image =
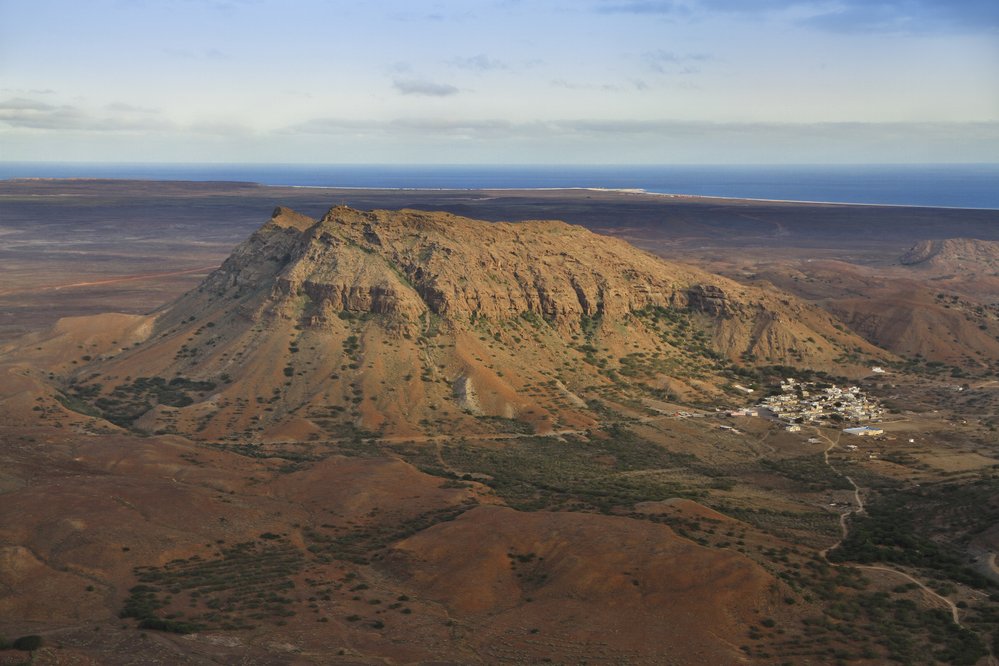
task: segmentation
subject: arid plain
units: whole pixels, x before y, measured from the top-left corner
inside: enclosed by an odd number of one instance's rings
[[[999,635],[999,213],[985,211],[741,201],[588,190],[506,191],[357,190],[265,187],[245,184],[27,180],[0,182],[0,637],[43,636],[35,663],[121,664],[470,663],[994,663]],[[852,422],[838,413],[791,428],[776,418],[732,414],[782,390],[855,387],[883,410],[875,438],[842,433]],[[0,663],[19,663],[24,654],[2,650]]]

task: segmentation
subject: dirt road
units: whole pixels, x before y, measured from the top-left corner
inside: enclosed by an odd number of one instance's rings
[[[821,557],[832,566],[845,566],[829,561],[827,555],[845,541],[849,535],[849,529],[848,520],[850,516],[865,512],[865,507],[860,492],[860,488],[851,477],[843,473],[833,466],[829,459],[829,454],[838,444],[841,435],[837,431],[835,440],[829,438],[817,427],[812,427],[818,437],[826,441],[828,445],[823,454],[824,461],[831,471],[849,482],[853,486],[855,506],[848,511],[840,513],[839,519],[841,530],[841,538],[836,543],[820,552]],[[890,573],[899,576],[916,585],[931,599],[947,607],[950,611],[953,622],[959,626],[963,626],[960,621],[959,610],[954,602],[933,590],[919,580],[907,573],[890,567],[873,565],[851,564],[850,566],[858,569]]]

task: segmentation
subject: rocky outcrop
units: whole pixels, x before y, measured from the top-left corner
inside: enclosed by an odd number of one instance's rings
[[[210,275],[202,285],[201,289],[218,295],[225,294],[232,295],[271,287],[275,278],[291,261],[301,240],[303,230],[309,228],[316,221],[282,207],[277,207],[269,221],[236,248],[219,269]]]
[[[256,278],[270,271],[278,270],[282,294],[302,290],[322,311],[355,310],[413,319],[428,310],[453,325],[478,319],[502,320],[528,313],[539,316],[564,332],[578,332],[585,318],[619,318],[647,306],[692,307],[713,315],[731,312],[729,292],[739,290],[735,284],[723,287],[702,281],[707,275],[666,263],[623,242],[599,236],[561,222],[487,223],[446,214],[417,211],[360,211],[338,206],[309,228],[295,227],[299,237],[293,242],[286,225],[281,235],[265,226],[222,267],[233,285],[247,272]],[[242,259],[257,251],[264,266],[251,271]]]
[[[939,240],[926,240],[918,242],[899,258],[899,262],[903,265],[954,271],[973,270],[999,270],[999,242],[965,238],[952,238]]]
[[[698,284],[692,287],[686,291],[689,307],[694,310],[716,317],[728,316],[732,314],[732,307],[724,291],[719,286]]]
[[[471,378],[463,375],[457,378],[453,385],[454,394],[457,401],[461,408],[472,414],[478,415],[483,413],[473,382]]]

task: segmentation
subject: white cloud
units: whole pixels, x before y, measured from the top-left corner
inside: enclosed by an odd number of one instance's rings
[[[449,84],[440,83],[419,79],[396,79],[393,83],[393,87],[403,95],[408,95],[438,97],[442,97],[454,95],[460,92],[458,88]]]
[[[490,58],[482,53],[471,57],[456,57],[449,60],[448,64],[460,69],[481,72],[496,70],[503,70],[508,69],[508,65],[504,62],[497,59]]]
[[[700,71],[698,65],[712,60],[712,56],[702,53],[689,53],[681,54],[661,49],[649,51],[642,54],[642,58],[650,70],[660,73],[669,73],[692,74]]]

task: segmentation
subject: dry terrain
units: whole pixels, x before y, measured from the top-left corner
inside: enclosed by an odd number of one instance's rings
[[[996,212],[743,202],[591,191],[364,191],[276,188],[224,183],[0,182],[0,275],[0,637],[42,636],[34,663],[85,664],[412,664],[993,663],[999,641],[999,445],[999,291],[993,287]],[[788,377],[824,385],[855,385],[888,410],[877,437],[846,436],[839,414],[792,430],[764,416],[729,416],[729,410],[753,405]],[[22,663],[26,653],[0,648],[0,663]]]

